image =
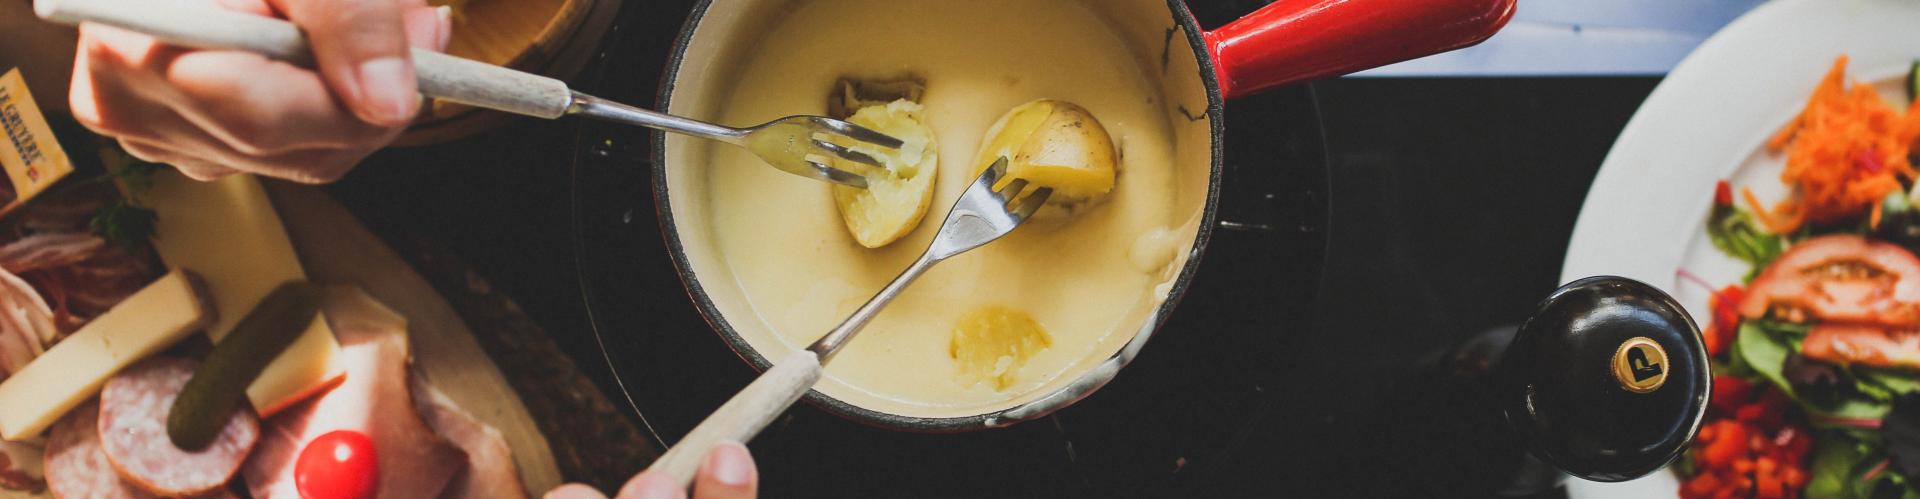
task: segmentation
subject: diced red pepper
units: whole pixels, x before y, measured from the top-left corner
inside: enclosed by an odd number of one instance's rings
[[[1806,485],[1808,476],[1805,471],[1799,468],[1788,468],[1783,473],[1783,478],[1787,485],[1796,490]]]
[[[1716,496],[1717,492],[1725,489],[1725,484],[1723,484],[1715,473],[1708,472],[1699,474],[1687,480],[1680,492],[1681,499],[1710,499]]]
[[[1786,416],[1794,410],[1792,399],[1768,385],[1730,376],[1715,377],[1714,390],[1709,400],[1711,419],[1698,431],[1691,452],[1694,474],[1683,482],[1679,495],[1684,499],[1739,498],[1767,498],[1798,499],[1809,478],[1805,468],[1812,445],[1811,433],[1797,423],[1790,423]]]
[[[1716,492],[1723,490],[1724,485],[1715,473],[1705,472],[1688,479],[1681,488],[1680,495],[1682,499],[1710,499],[1715,497]]]
[[[1774,417],[1770,409],[1763,404],[1757,403],[1752,403],[1739,407],[1734,414],[1735,418],[1742,422],[1752,425],[1758,429],[1764,430]],[[1765,442],[1758,442],[1749,446],[1757,450],[1763,446]],[[1756,434],[1753,439],[1761,439]]]
[[[1709,403],[1710,409],[1720,414],[1730,414],[1748,401],[1751,396],[1752,384],[1740,377],[1723,375],[1714,377]]]
[[[1717,182],[1715,190],[1714,202],[1716,206],[1732,206],[1733,202],[1733,198],[1731,188],[1729,182],[1722,180]]]
[[[1756,481],[1755,497],[1761,499],[1783,499],[1787,496],[1784,487],[1784,483],[1777,477],[1771,474],[1757,474]]]
[[[1716,427],[1717,438],[1702,449],[1699,456],[1701,462],[1710,467],[1730,466],[1733,462],[1746,454],[1747,439],[1745,426],[1734,420],[1723,420],[1713,423]]]

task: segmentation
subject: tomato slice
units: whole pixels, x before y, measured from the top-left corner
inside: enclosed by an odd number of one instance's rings
[[[378,456],[373,441],[365,434],[350,430],[338,430],[318,436],[302,450],[295,464],[295,486],[303,499],[367,499],[375,497],[379,482]]]
[[[1741,315],[1750,319],[1767,317],[1793,322],[1827,321],[1876,324],[1895,327],[1920,326],[1920,259],[1900,246],[1855,235],[1840,234],[1816,237],[1793,246],[1773,261],[1752,283],[1740,306]]]
[[[1878,367],[1920,367],[1920,331],[1908,329],[1890,329],[1875,325],[1841,324],[1821,324],[1810,329],[1803,342],[1802,352],[1807,358],[1839,365],[1862,365]]]

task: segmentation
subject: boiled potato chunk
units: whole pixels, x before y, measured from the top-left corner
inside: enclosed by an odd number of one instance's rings
[[[924,217],[931,201],[938,160],[936,143],[932,131],[923,123],[923,107],[918,103],[902,99],[887,104],[862,107],[846,121],[887,134],[904,142],[898,149],[888,150],[868,144],[848,141],[841,144],[879,159],[886,167],[882,169],[837,158],[836,166],[853,172],[866,172],[868,187],[863,189],[840,185],[832,185],[832,194],[847,228],[857,242],[866,248],[877,248],[888,244],[911,232]]]
[[[990,305],[972,310],[962,317],[952,331],[949,353],[959,369],[962,381],[967,384],[987,382],[997,390],[1004,390],[1018,382],[1019,370],[1030,358],[1051,346],[1052,338],[1039,323],[1024,312],[1006,307]]]
[[[1008,177],[1027,179],[1032,187],[1052,187],[1054,192],[1048,199],[1048,206],[1072,210],[1103,197],[1114,189],[1117,173],[1115,147],[1107,131],[1086,109],[1069,102],[1047,99],[1041,99],[1018,106],[1001,117],[988,131],[981,149],[975,158],[975,174],[983,171],[1000,157],[1009,157]]]

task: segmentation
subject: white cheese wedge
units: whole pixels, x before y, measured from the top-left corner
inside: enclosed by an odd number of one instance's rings
[[[214,315],[191,274],[176,269],[127,298],[77,331],[0,384],[0,439],[12,441],[35,437],[52,423],[99,391],[105,380],[129,364],[159,352],[207,324]]]
[[[222,340],[244,316],[281,283],[307,278],[279,217],[258,181],[250,175],[236,175],[205,183],[186,178],[169,168],[154,173],[151,189],[141,198],[158,214],[153,245],[169,267],[190,270],[203,278],[220,317],[207,328],[208,336],[216,343]],[[335,382],[345,372],[335,359],[340,348],[326,321],[316,318],[297,340],[277,357],[246,390],[249,400],[262,417],[267,417]]]

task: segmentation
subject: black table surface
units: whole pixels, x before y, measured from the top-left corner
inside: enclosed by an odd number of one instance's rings
[[[1271,230],[1219,231],[1197,285],[1174,320],[1196,326],[1158,337],[1114,385],[1054,417],[973,436],[888,435],[802,407],[788,413],[805,432],[775,429],[754,445],[770,490],[786,495],[1108,494],[1140,491],[1197,492],[1272,490],[1314,495],[1481,495],[1487,491],[1453,479],[1466,463],[1448,461],[1457,451],[1407,433],[1381,430],[1431,415],[1407,413],[1392,392],[1416,359],[1489,328],[1516,322],[1559,283],[1560,262],[1585,192],[1614,138],[1657,78],[1444,78],[1334,79],[1230,104],[1228,168],[1306,198],[1230,208],[1224,217],[1257,221]],[[698,320],[661,249],[632,257],[650,262],[622,271],[575,260],[572,163],[581,122],[526,120],[454,144],[384,151],[329,189],[376,231],[436,241],[463,256],[495,286],[515,297],[614,401],[649,388],[610,370],[594,332],[615,320],[601,307],[590,316],[579,275],[625,271],[651,298],[620,311],[685,338],[647,351],[653,356],[713,356],[720,363],[696,385],[739,386],[753,374]],[[689,1],[630,2],[621,29],[658,47],[655,55],[621,62],[624,71],[658,72]],[[668,441],[730,393],[720,389],[682,388],[658,396],[684,397],[688,409],[660,411],[637,399],[633,416]],[[1184,379],[1133,380],[1130,374],[1171,371],[1154,363],[1217,353],[1226,367]],[[1212,26],[1258,1],[1193,1],[1194,10]],[[1324,139],[1324,170],[1312,161],[1320,149],[1288,143],[1314,137],[1296,122],[1316,107]],[[1007,449],[1024,449],[1028,467],[971,467],[956,460],[1007,457]],[[1155,403],[1126,391],[1131,383],[1152,389],[1210,386]],[[1278,357],[1209,350],[1248,343],[1288,354]],[[606,151],[645,164],[644,144]],[[1232,418],[1182,412],[1173,403],[1235,413]],[[1075,432],[1082,427],[1134,429],[1138,439],[1101,431]],[[633,205],[648,226],[652,201],[640,196]],[[954,469],[1000,469],[996,476],[969,476]],[[848,458],[877,451],[915,454]],[[1195,305],[1216,298],[1232,306]],[[1195,428],[1227,420],[1227,428]]]

